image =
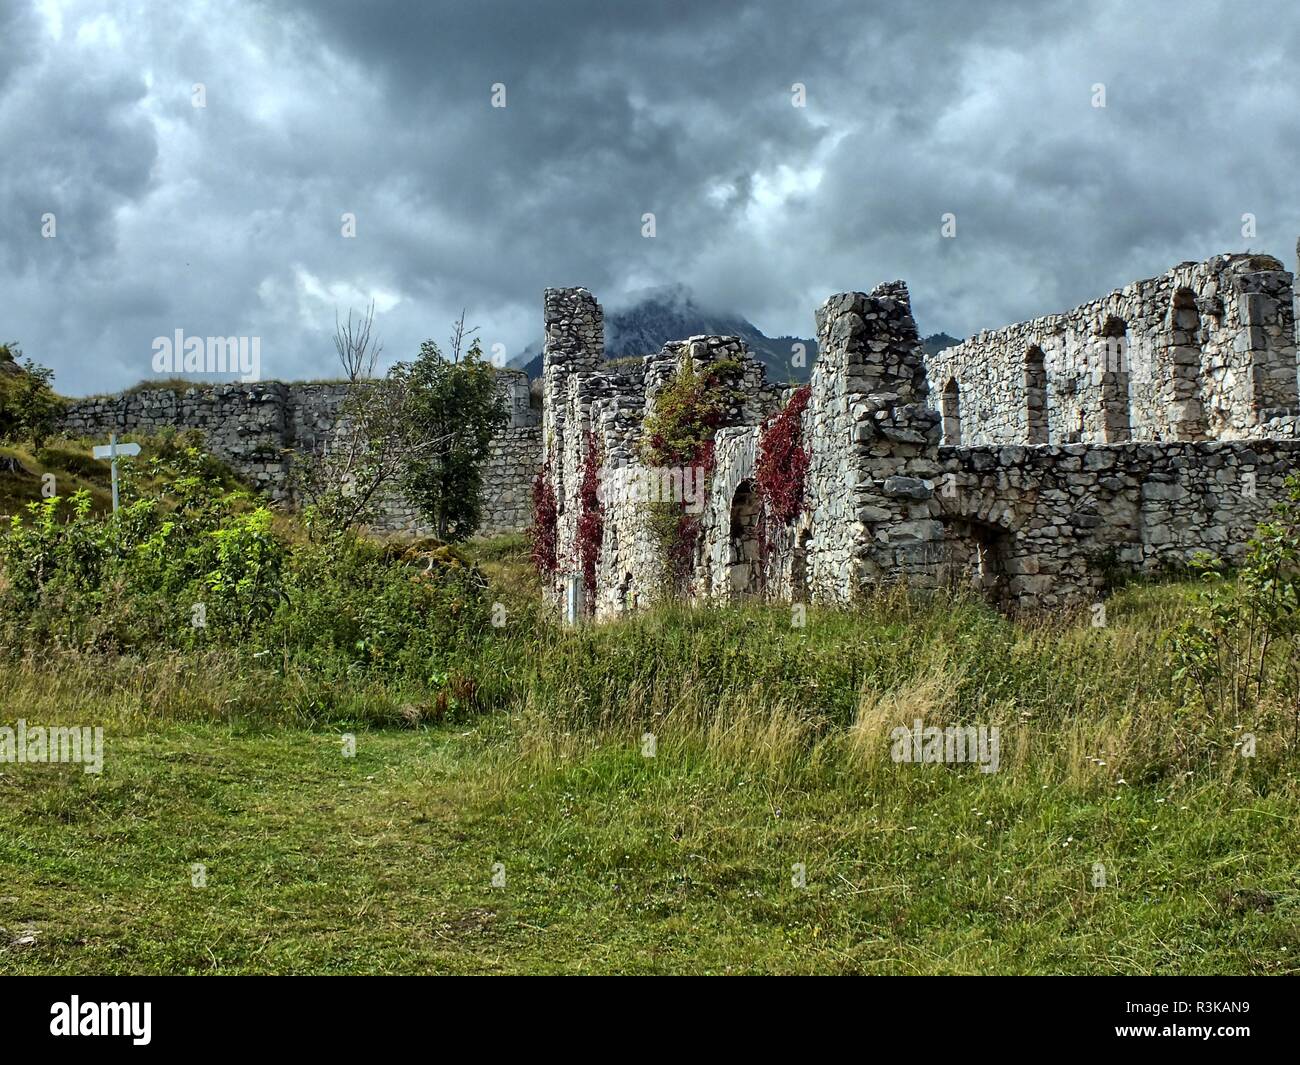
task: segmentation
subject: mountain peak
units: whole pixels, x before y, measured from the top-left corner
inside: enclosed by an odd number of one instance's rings
[[[659,351],[665,343],[702,335],[739,336],[765,369],[771,383],[806,382],[818,351],[815,339],[795,337],[768,337],[756,326],[740,315],[703,308],[690,289],[682,283],[671,283],[633,291],[605,310],[605,358],[610,359],[650,354]],[[515,362],[533,378],[540,376],[542,369],[541,343],[533,343]],[[956,339],[941,333],[927,337],[923,343],[927,352],[931,354],[957,343]],[[803,366],[796,366],[791,363],[800,344],[804,350]]]
[[[674,307],[698,309],[699,305],[691,289],[681,282],[673,282],[630,291],[611,304],[611,313],[620,313],[624,311],[642,307]]]

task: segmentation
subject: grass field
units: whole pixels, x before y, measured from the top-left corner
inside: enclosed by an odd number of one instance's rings
[[[73,765],[0,765],[0,973],[467,972],[1276,973],[1300,973],[1300,787],[1286,707],[1241,722],[1194,714],[1172,696],[1157,637],[1184,607],[1186,587],[1132,588],[1111,601],[1109,627],[1016,625],[973,605],[925,608],[883,602],[856,614],[814,612],[807,631],[789,631],[787,611],[758,609],[669,614],[503,647],[491,668],[511,676],[494,707],[429,727],[370,728],[371,702],[410,697],[362,682],[303,712],[300,681],[285,670],[183,656],[111,664],[74,656],[10,662],[0,668],[6,720],[105,726],[105,772],[97,777]],[[1000,771],[891,762],[886,727],[914,718],[999,723],[1004,744]],[[1246,727],[1259,733],[1259,757],[1240,759],[1232,741]],[[356,757],[343,757],[343,733],[356,734]],[[654,758],[642,753],[643,732],[657,735]],[[206,867],[206,886],[192,885],[195,862]]]

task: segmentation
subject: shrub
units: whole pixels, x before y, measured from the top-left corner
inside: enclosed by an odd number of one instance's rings
[[[641,456],[645,466],[653,468],[701,468],[701,482],[707,486],[714,468],[714,437],[722,420],[728,393],[723,381],[741,368],[735,360],[723,359],[711,364],[706,371],[696,374],[691,356],[686,354],[676,375],[657,395],[654,410],[645,418]],[[680,593],[690,573],[699,536],[699,516],[688,513],[684,501],[652,502],[646,523],[659,548],[671,590]]]
[[[490,627],[485,580],[472,563],[449,546],[427,541],[408,546],[381,545],[346,532],[318,545],[278,532],[268,509],[200,474],[208,457],[185,449],[169,462],[150,460],[155,478],[136,473],[123,484],[124,504],[117,514],[100,518],[91,513],[88,493],[33,502],[0,533],[0,649],[13,653],[56,645],[91,651],[124,652],[215,647],[246,654],[251,663],[274,651],[264,662],[332,676],[382,668],[450,692],[448,708],[468,705],[463,664],[475,661],[475,643]]]
[[[54,373],[27,358],[19,369],[18,358],[23,354],[17,344],[0,344],[0,441],[30,440],[38,449],[53,432],[64,403],[49,386]]]
[[[402,483],[406,496],[415,504],[442,540],[466,540],[480,525],[482,509],[482,466],[494,435],[510,421],[504,397],[498,393],[496,377],[476,339],[461,356],[456,338],[451,359],[444,356],[430,339],[425,341],[415,362],[397,364],[390,373],[390,381],[404,398],[400,418],[402,434],[415,444],[406,453]]]

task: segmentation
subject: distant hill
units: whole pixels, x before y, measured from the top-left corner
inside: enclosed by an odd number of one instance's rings
[[[625,309],[605,311],[605,358],[610,359],[649,354],[660,350],[665,342],[684,339],[696,335],[732,335],[740,337],[758,360],[764,364],[769,382],[807,381],[818,350],[815,339],[789,336],[769,337],[744,317],[732,313],[706,310],[698,304],[684,286],[676,285],[650,290]],[[535,342],[511,364],[526,371],[530,378],[540,377],[542,370],[541,342]],[[933,354],[959,341],[941,332],[923,340],[927,354]],[[791,364],[797,345],[804,345],[805,357],[801,368]]]

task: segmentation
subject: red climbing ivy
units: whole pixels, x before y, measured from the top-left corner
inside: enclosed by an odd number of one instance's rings
[[[797,518],[804,506],[807,474],[811,460],[811,449],[803,446],[802,415],[809,402],[811,386],[805,385],[795,391],[783,410],[763,426],[758,446],[755,479],[760,505],[758,532],[760,551],[765,562],[775,529],[787,526]]]
[[[701,528],[702,513],[688,513],[684,502],[664,502],[652,505],[659,511],[652,515],[651,526],[656,533],[664,550],[673,583],[679,585],[684,583],[693,566]],[[699,483],[703,492],[711,481],[715,466],[715,442],[709,438],[696,449],[694,458],[682,464],[685,467],[696,467],[700,470]]]
[[[594,432],[588,431],[585,438],[585,452],[580,495],[580,506],[577,527],[577,549],[582,571],[586,604],[589,611],[594,610],[596,586],[596,568],[603,539],[604,517],[599,492],[600,453]]]
[[[529,531],[532,560],[539,573],[545,576],[553,574],[558,569],[557,544],[558,510],[556,498],[551,482],[551,469],[549,461],[535,479],[532,488],[533,521]]]
[[[755,477],[763,507],[769,519],[782,526],[793,521],[803,508],[807,474],[811,459],[811,451],[802,445],[802,415],[808,404],[811,390],[808,384],[795,391],[784,409],[764,427],[759,443]]]

